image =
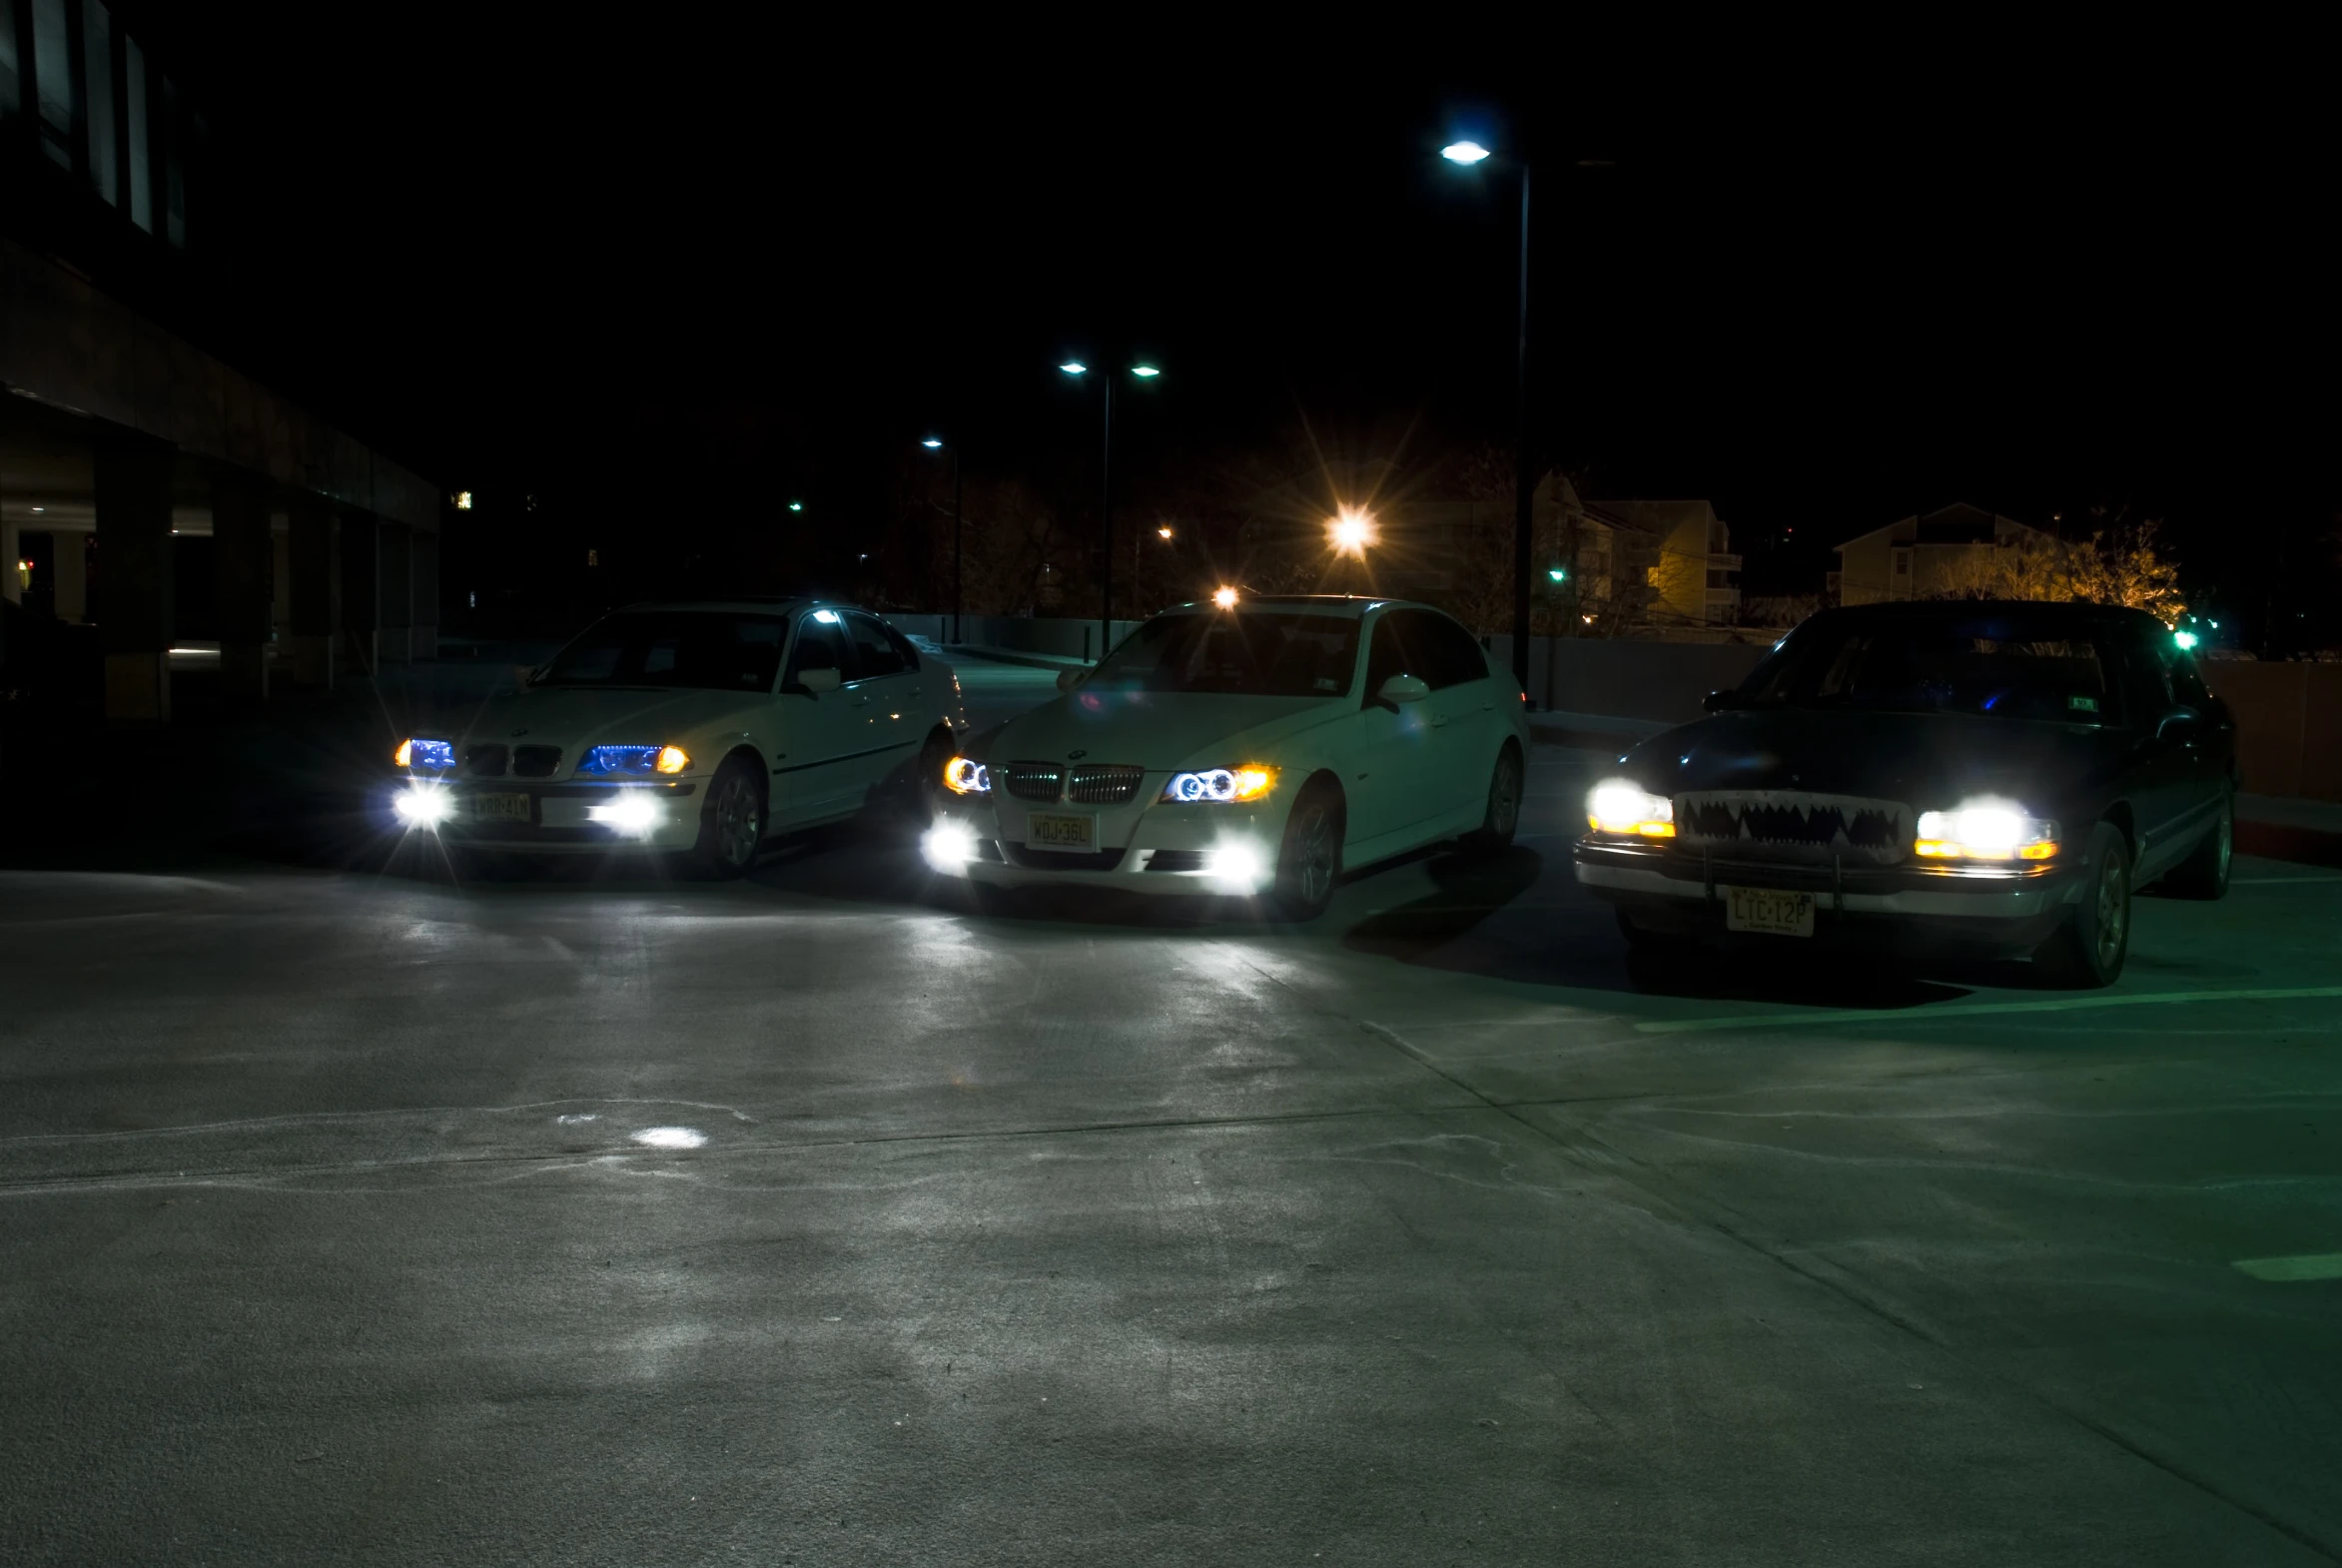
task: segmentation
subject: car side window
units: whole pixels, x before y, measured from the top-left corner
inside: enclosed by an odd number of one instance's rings
[[[1490,673],[1482,648],[1458,622],[1432,611],[1414,610],[1398,612],[1407,618],[1410,643],[1422,652],[1426,669],[1420,672],[1434,690],[1486,679]]]
[[[842,682],[859,678],[842,626],[836,619],[822,621],[817,616],[834,612],[818,611],[801,619],[789,660],[784,684],[795,684],[804,670],[815,668],[837,668]]]
[[[922,667],[922,662],[915,646],[902,634],[890,625],[880,622],[882,628],[904,662],[906,670],[917,671]]]
[[[903,673],[908,667],[882,623],[867,614],[849,613],[844,617],[854,646],[859,673],[852,679],[873,679]]]
[[[1400,674],[1425,675],[1419,660],[1413,657],[1412,639],[1407,636],[1402,611],[1390,611],[1381,616],[1371,633],[1366,677],[1363,692],[1363,703],[1372,704],[1384,683],[1392,676]]]

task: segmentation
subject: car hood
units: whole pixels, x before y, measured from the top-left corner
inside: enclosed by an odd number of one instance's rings
[[[992,736],[986,750],[989,760],[1082,760],[1106,764],[1136,764],[1158,772],[1203,766],[1226,766],[1248,760],[1287,737],[1337,716],[1347,704],[1316,697],[1249,697],[1205,694],[1076,689],[1006,724]]]
[[[708,727],[723,727],[748,704],[764,700],[761,695],[708,690],[668,690],[543,686],[495,697],[486,702],[459,737],[463,742],[529,742],[573,747],[598,743],[667,743]]]
[[[1901,801],[1917,810],[1938,809],[1974,795],[2012,798],[2044,813],[2117,768],[2137,742],[2128,730],[1980,718],[1957,715],[1792,711],[1722,713],[1648,738],[1628,753],[1614,771],[1656,793],[1675,795],[1698,791],[1793,790]]]

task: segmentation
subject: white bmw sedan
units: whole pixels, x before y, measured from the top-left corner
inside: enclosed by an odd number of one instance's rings
[[[930,864],[988,891],[1051,883],[1166,893],[1266,894],[1285,916],[1304,919],[1323,911],[1343,870],[1455,837],[1482,849],[1508,845],[1516,828],[1529,738],[1521,695],[1461,625],[1431,606],[1360,598],[1304,596],[1185,607],[1147,620],[1094,669],[1060,678],[1065,693],[953,756],[944,779],[953,798],[923,843]]]
[[[846,604],[804,600],[645,604],[615,612],[588,628],[515,692],[491,699],[463,729],[402,741],[394,758],[405,779],[391,799],[397,816],[411,828],[432,830],[454,845],[523,852],[688,851],[717,876],[738,876],[770,834],[848,817],[892,793],[907,803],[925,802],[966,726],[954,671],[873,615]]]

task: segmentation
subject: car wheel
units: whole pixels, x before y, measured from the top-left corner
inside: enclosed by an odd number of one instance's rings
[[[1323,913],[1330,903],[1340,873],[1345,815],[1337,791],[1321,785],[1305,789],[1287,820],[1276,868],[1271,902],[1274,913],[1286,920],[1309,920]]]
[[[698,867],[721,880],[739,877],[750,868],[761,845],[765,820],[765,803],[757,774],[744,758],[733,757],[721,765],[709,787],[701,815],[699,835],[693,854]]]
[[[2203,900],[2219,900],[2228,890],[2233,853],[2234,821],[2234,791],[2224,789],[2215,824],[2184,861],[2162,880],[2162,890],[2179,897]]]
[[[2126,957],[2131,915],[2131,863],[2126,841],[2112,825],[2100,822],[2093,830],[2086,852],[2086,873],[2080,899],[2069,907],[2065,923],[2035,952],[2035,961],[2055,983],[2079,989],[2098,989],[2110,984],[2120,975]]]
[[[1490,855],[1500,853],[1512,844],[1517,830],[1524,783],[1524,768],[1518,749],[1508,743],[1498,757],[1492,770],[1482,825],[1463,839],[1464,847],[1475,854]]]

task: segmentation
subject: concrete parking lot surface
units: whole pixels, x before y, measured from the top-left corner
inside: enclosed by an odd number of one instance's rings
[[[895,838],[854,830],[812,835],[731,886],[596,868],[458,886],[416,845],[356,872],[220,855],[161,874],[55,866],[0,872],[0,1562],[642,1564],[956,1562],[2312,1564],[2342,1551],[2342,873],[2246,860],[2224,905],[2141,899],[2129,974],[2105,994],[2037,990],[2020,965],[1913,975],[1803,952],[1715,960],[1684,976],[1630,976],[1621,942],[1566,868],[1578,797],[1600,757],[1540,746],[1521,845],[1493,863],[1436,853],[1351,879],[1319,922],[1070,899],[999,919],[969,912]],[[971,699],[1002,711],[1047,692],[1047,672],[970,670]]]

